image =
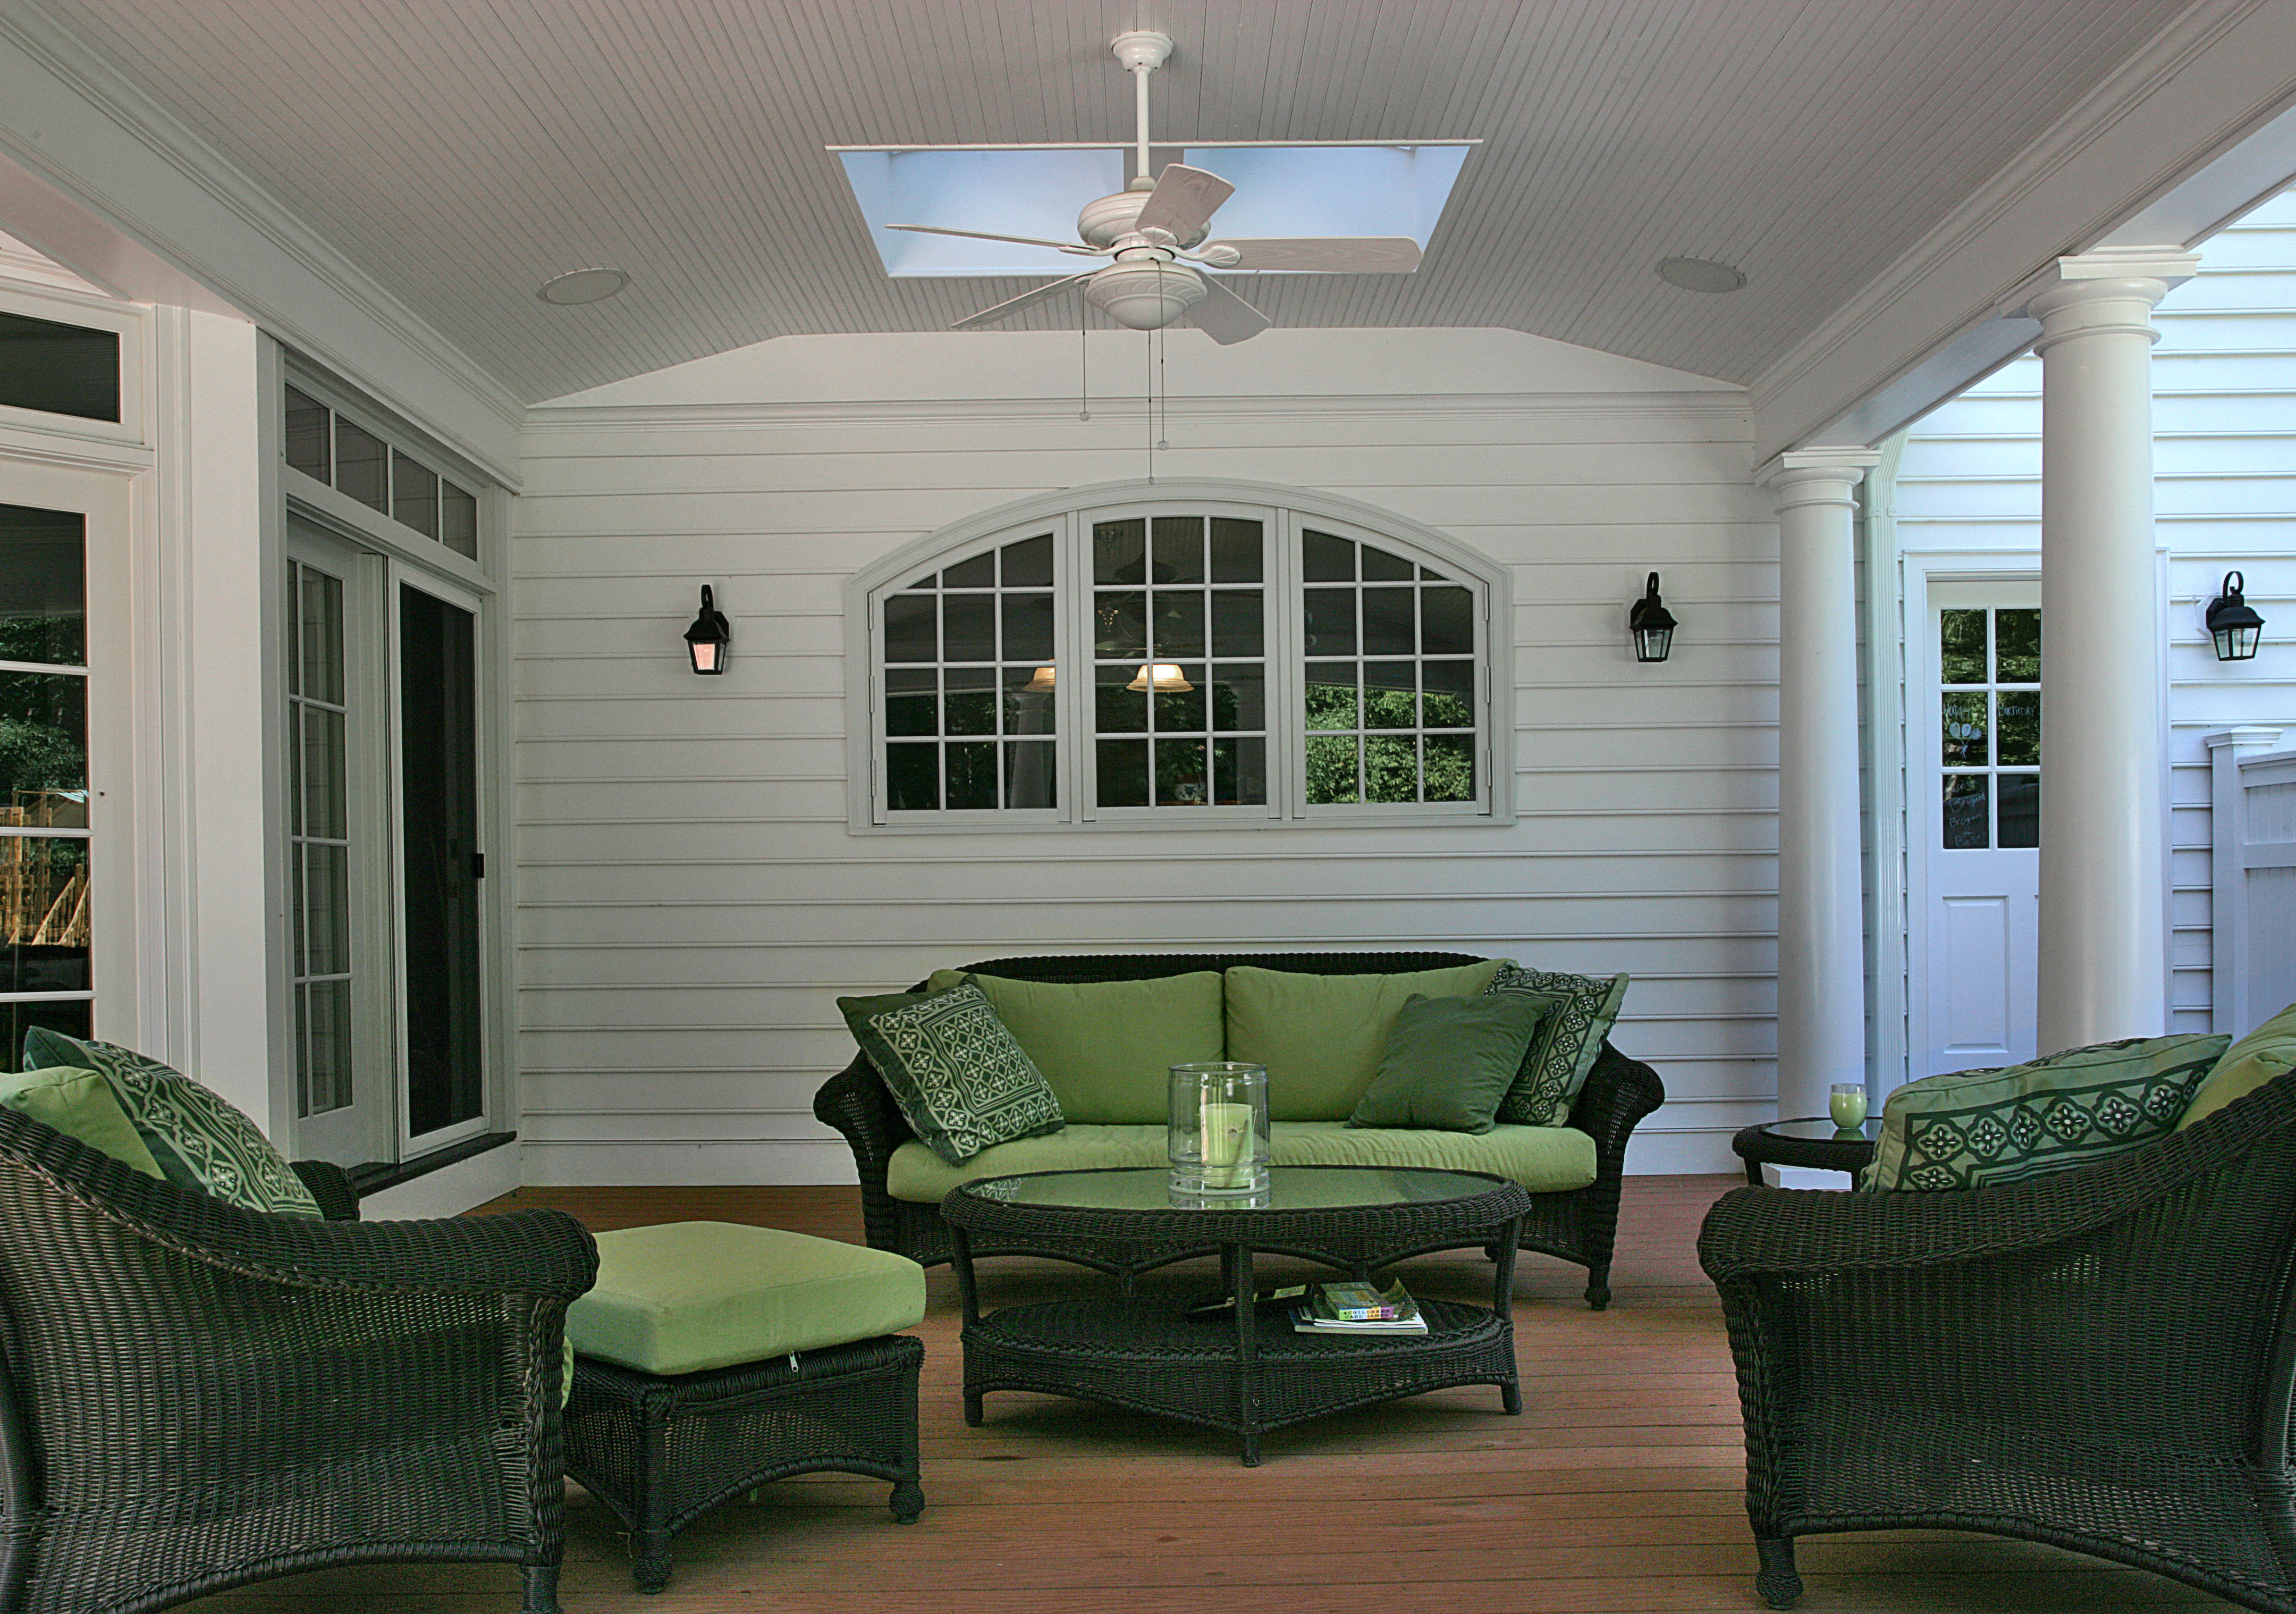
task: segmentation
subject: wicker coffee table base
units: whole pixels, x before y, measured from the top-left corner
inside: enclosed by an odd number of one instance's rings
[[[1239,1434],[1245,1465],[1258,1464],[1261,1433],[1341,1411],[1460,1385],[1491,1384],[1500,1388],[1505,1412],[1520,1413],[1521,1401],[1511,1323],[1486,1309],[1443,1301],[1421,1302],[1431,1331],[1426,1336],[1300,1334],[1293,1330],[1287,1313],[1270,1311],[1260,1315],[1254,1361],[1240,1360],[1232,1322],[1189,1322],[1172,1300],[1098,1298],[1026,1305],[1001,1309],[967,1328],[964,1335],[965,1414],[969,1425],[982,1423],[984,1394],[993,1390],[1029,1391],[1099,1402]]]
[[[633,1580],[644,1592],[660,1592],[671,1576],[670,1537],[708,1510],[775,1479],[816,1470],[855,1472],[887,1480],[894,1486],[889,1505],[898,1522],[913,1522],[923,1507],[918,1457],[917,1392],[923,1346],[913,1336],[890,1335],[716,1371],[674,1376],[647,1374],[579,1355],[565,1419],[567,1470],[628,1527]]]

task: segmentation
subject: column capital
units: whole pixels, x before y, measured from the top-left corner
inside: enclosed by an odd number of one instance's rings
[[[2148,308],[2198,272],[2200,256],[2172,245],[2112,248],[2054,259],[2016,287],[1999,305],[2004,317],[2038,319],[2064,308],[2133,297],[2143,299]]]
[[[1879,451],[1860,446],[1829,446],[1789,449],[1767,461],[1754,474],[1755,484],[1770,490],[1780,511],[1795,506],[1831,503],[1854,507],[1854,493],[1868,469],[1881,462]]]
[[[2224,746],[2264,748],[2277,743],[2283,730],[2276,727],[2245,725],[2227,730],[2208,734],[2204,737],[2204,744],[2211,753]]]

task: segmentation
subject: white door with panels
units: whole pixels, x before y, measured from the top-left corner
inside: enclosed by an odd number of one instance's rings
[[[1907,656],[1910,822],[1921,888],[1912,907],[1912,1076],[2017,1063],[2035,1057],[2037,1039],[2041,621],[2038,580],[1930,582],[1922,629]]]

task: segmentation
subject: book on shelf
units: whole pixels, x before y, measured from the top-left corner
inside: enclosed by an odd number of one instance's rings
[[[1430,1330],[1415,1302],[1397,1280],[1382,1290],[1359,1282],[1318,1284],[1306,1301],[1294,1307],[1292,1314],[1294,1331],[1308,1333],[1390,1334],[1425,1335]]]

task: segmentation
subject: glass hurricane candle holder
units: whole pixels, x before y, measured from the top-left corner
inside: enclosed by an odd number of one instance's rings
[[[1831,1085],[1829,1099],[1829,1113],[1838,1129],[1853,1130],[1861,1127],[1866,1118],[1868,1100],[1866,1090],[1863,1083],[1837,1083]]]
[[[1176,1065],[1170,1067],[1168,1142],[1171,1191],[1176,1195],[1217,1198],[1263,1193],[1268,1190],[1270,1153],[1267,1070],[1262,1065],[1221,1061]]]

